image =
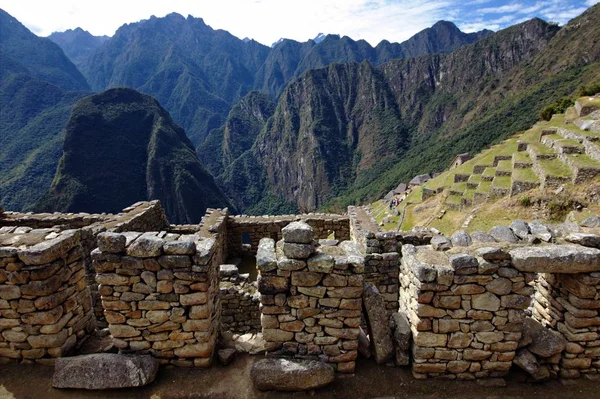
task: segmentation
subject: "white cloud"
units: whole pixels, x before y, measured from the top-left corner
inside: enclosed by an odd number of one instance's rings
[[[90,2],[82,0],[0,0],[0,6],[38,35],[47,36],[52,32],[81,27],[96,35],[111,35],[123,24],[146,19],[153,15],[160,17],[172,12],[203,18],[205,22],[215,29],[224,29],[241,38],[250,37],[268,45],[282,37],[303,41],[316,36],[319,32],[346,35],[358,40],[363,39],[376,46],[382,39],[399,42],[442,19],[454,21],[458,26],[467,31],[502,28],[516,20],[537,15],[563,23],[582,11],[582,7],[574,7],[562,0],[512,2],[494,7],[498,0],[266,0],[147,0],[143,1],[107,0]],[[580,4],[585,1],[589,4],[596,1],[578,0]]]

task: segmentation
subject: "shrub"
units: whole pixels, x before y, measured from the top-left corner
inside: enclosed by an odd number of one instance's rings
[[[563,97],[554,103],[550,104],[543,108],[540,112],[540,118],[548,122],[552,117],[552,115],[556,114],[565,113],[566,109],[574,105],[574,99],[567,97]]]
[[[519,200],[520,205],[524,207],[528,207],[532,205],[532,201],[530,197],[526,196]]]
[[[600,94],[600,82],[586,86],[581,86],[578,91],[578,95],[579,97],[586,96],[591,96],[596,94]]]

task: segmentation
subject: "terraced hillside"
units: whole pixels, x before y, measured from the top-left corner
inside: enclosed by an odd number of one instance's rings
[[[413,188],[398,208],[398,212],[389,209],[381,202],[373,203],[371,214],[386,229],[396,228],[401,219],[403,226],[413,227],[414,210],[424,209],[413,205],[420,204],[437,203],[435,207],[431,206],[428,212],[466,212],[483,203],[496,202],[502,198],[511,197],[536,189],[554,189],[567,184],[577,185],[594,180],[600,176],[600,95],[577,99],[575,106],[568,109],[565,114],[555,114],[549,122],[539,122],[527,131],[519,133],[504,141],[486,150],[458,167],[443,172],[420,187]]]

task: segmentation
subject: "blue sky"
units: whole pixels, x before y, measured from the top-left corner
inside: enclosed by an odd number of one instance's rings
[[[581,13],[599,0],[558,0],[536,1],[512,0],[279,0],[120,0],[85,1],[81,0],[0,0],[0,7],[18,19],[37,35],[46,36],[52,32],[80,27],[96,35],[112,35],[121,24],[147,19],[152,15],[160,17],[172,12],[204,18],[205,22],[216,29],[224,29],[241,38],[250,37],[268,45],[282,37],[303,41],[314,37],[320,32],[346,35],[356,39],[364,39],[374,45],[384,39],[399,42],[442,19],[453,21],[464,31],[470,32],[486,28],[496,30],[536,17],[562,24]]]

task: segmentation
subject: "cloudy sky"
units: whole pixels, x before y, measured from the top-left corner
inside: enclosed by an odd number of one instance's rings
[[[384,39],[400,42],[441,19],[453,21],[464,31],[469,32],[486,28],[496,30],[535,17],[563,24],[600,0],[548,0],[544,1],[506,0],[169,0],[108,0],[96,1],[74,0],[0,0],[0,7],[12,15],[39,36],[46,36],[53,32],[80,27],[96,35],[113,35],[117,28],[123,24],[146,19],[153,15],[160,17],[172,12],[203,18],[206,23],[216,29],[224,29],[241,38],[249,37],[268,45],[282,37],[303,41],[314,37],[320,32],[346,35],[354,39],[364,39],[374,45]]]

